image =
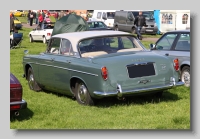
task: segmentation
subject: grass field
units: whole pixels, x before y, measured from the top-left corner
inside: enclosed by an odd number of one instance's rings
[[[158,98],[154,96],[147,96],[133,97],[129,98],[125,101],[120,101],[114,98],[104,99],[100,101],[94,106],[84,106],[80,105],[72,98],[55,93],[47,92],[35,92],[29,89],[27,81],[22,77],[23,71],[22,66],[23,50],[28,49],[30,54],[38,54],[45,51],[46,45],[41,42],[30,43],[28,35],[31,29],[24,28],[18,32],[24,32],[24,39],[22,43],[22,48],[12,49],[10,51],[10,70],[20,81],[23,87],[23,98],[28,102],[28,108],[20,111],[20,115],[17,117],[11,117],[10,122],[10,128],[13,129],[190,129],[190,89],[183,86],[165,91],[162,98]],[[150,42],[141,42],[147,47]]]

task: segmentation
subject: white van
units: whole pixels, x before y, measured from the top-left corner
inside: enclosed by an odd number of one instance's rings
[[[94,10],[92,17],[93,18],[89,18],[89,21],[103,21],[108,27],[113,28],[114,21],[115,13],[116,10]]]

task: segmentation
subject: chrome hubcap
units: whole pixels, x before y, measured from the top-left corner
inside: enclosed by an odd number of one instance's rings
[[[182,80],[185,84],[186,86],[190,86],[190,75],[189,71],[184,71],[182,75]]]
[[[87,89],[83,84],[81,85],[80,86],[78,93],[78,97],[81,102],[84,103],[86,102],[87,94]]]
[[[30,74],[29,79],[29,85],[31,89],[33,89],[34,83],[34,81],[33,74]]]

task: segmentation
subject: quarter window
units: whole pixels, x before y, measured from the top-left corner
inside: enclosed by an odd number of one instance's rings
[[[177,36],[177,34],[166,34],[156,45],[156,49],[159,50],[170,50],[174,41]]]
[[[181,34],[181,35],[176,45],[175,50],[181,50],[186,51],[190,51],[190,34]]]
[[[98,12],[97,15],[97,19],[101,19],[102,12]]]
[[[73,55],[73,51],[71,46],[71,42],[69,40],[65,39],[64,40],[63,38],[62,43],[60,51],[60,54],[65,55]]]
[[[50,41],[49,45],[48,46],[47,53],[59,54],[60,42],[60,38],[52,38]]]

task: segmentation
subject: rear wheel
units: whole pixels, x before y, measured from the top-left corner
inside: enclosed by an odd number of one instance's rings
[[[83,82],[79,80],[79,82],[78,80],[75,86],[75,96],[78,103],[82,105],[94,105],[94,102],[90,95],[88,90],[86,86]]]
[[[181,72],[181,81],[184,82],[186,87],[189,87],[190,85],[190,67],[189,66],[185,66],[185,68],[184,66]]]
[[[38,85],[36,81],[35,80],[32,68],[29,68],[28,71],[28,77],[27,78],[29,86],[30,89],[36,91],[40,91],[41,89]]]

